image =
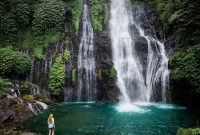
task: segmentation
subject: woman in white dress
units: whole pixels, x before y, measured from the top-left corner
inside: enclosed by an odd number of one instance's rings
[[[53,114],[50,114],[48,118],[48,125],[49,131],[49,135],[54,135],[55,128],[54,117],[53,119]]]

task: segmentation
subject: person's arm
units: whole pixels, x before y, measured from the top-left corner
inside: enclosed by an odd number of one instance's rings
[[[55,129],[55,124],[54,117],[52,120],[52,121]]]

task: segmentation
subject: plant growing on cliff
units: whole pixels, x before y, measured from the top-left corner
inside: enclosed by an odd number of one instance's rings
[[[102,80],[102,70],[100,68],[98,71],[98,79],[101,80]]]
[[[169,36],[174,35],[174,36],[176,39],[176,43],[179,48],[191,46],[199,43],[200,33],[199,35],[199,30],[200,24],[198,23],[196,23],[200,21],[200,16],[197,12],[199,11],[199,4],[197,1],[183,0],[182,1],[178,0],[171,1],[161,0],[152,0],[154,4],[154,6],[157,10],[159,17],[160,15],[161,20],[164,25],[164,31],[167,36]]]
[[[3,74],[7,74],[11,73],[14,66],[15,60],[15,52],[13,51],[9,48],[1,48],[0,51],[0,73]]]
[[[55,95],[59,95],[62,89],[63,89],[64,83],[65,70],[64,69],[64,63],[60,54],[56,59],[55,62],[52,67],[50,71],[49,78],[48,87],[52,94]]]
[[[68,63],[70,62],[70,51],[67,49],[66,49],[63,56],[65,62]]]
[[[72,11],[72,22],[73,28],[76,34],[77,36],[78,34],[80,23],[81,12],[82,10],[83,4],[83,0],[74,0],[72,6],[71,13]]]
[[[77,78],[76,73],[76,69],[73,69],[72,72],[72,84],[75,85],[76,83]]]
[[[190,128],[186,129],[182,128],[179,128],[177,132],[177,135],[199,135],[200,133],[200,128],[193,128],[195,129]]]
[[[114,79],[116,78],[117,74],[117,72],[113,66],[110,71],[109,78],[113,80]]]
[[[30,57],[26,54],[24,54],[20,52],[16,52],[15,63],[14,68],[15,72],[19,75],[25,75],[31,68],[31,61]]]
[[[114,82],[117,76],[117,72],[115,68],[113,66],[111,69],[106,71],[107,76],[108,74],[109,80],[109,84],[111,84],[111,86]]]
[[[15,16],[12,14],[0,14],[1,25],[0,30],[1,31],[0,34],[0,43],[3,44],[15,44],[16,42],[17,33],[16,35],[17,29],[16,22],[14,18]]]
[[[5,91],[9,91],[8,90],[12,85],[12,83],[7,79],[2,79],[0,76],[0,91],[7,92]]]
[[[198,93],[200,96],[200,69],[199,71],[200,63],[200,44],[199,44],[197,45],[196,45],[187,50],[187,52],[179,52],[175,54],[170,62],[172,69],[173,67],[172,75],[172,79],[177,82],[184,81],[184,80],[190,84],[191,90],[190,88],[191,92],[193,92]]]
[[[109,14],[108,8],[106,3],[105,0],[91,0],[89,1],[90,7],[90,9],[92,24],[95,31],[101,31],[103,30],[103,26],[108,22]]]
[[[13,49],[7,48],[1,48],[0,51],[0,73],[3,74],[11,74],[9,73],[14,72],[18,74],[19,75],[25,75],[29,70],[30,72],[31,65],[31,61],[30,57],[26,54],[16,51],[11,50]]]
[[[33,23],[33,28],[34,35],[39,36],[37,35],[42,35],[49,32],[49,29],[54,28],[56,28],[58,30],[61,24],[64,20],[65,9],[63,8],[65,7],[63,2],[60,0],[48,0],[44,1],[40,4],[37,5],[38,7],[35,12],[33,18],[34,18]]]
[[[31,101],[36,99],[36,96],[32,95],[25,95],[21,98],[27,101]]]
[[[35,85],[25,81],[20,81],[19,87],[20,89],[20,91],[25,91],[31,88],[35,87]]]

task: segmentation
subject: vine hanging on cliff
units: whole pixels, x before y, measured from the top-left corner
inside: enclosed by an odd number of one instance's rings
[[[83,0],[74,0],[72,6],[71,13],[72,11],[72,23],[74,31],[75,31],[76,35],[78,35],[79,28],[80,24],[80,18],[83,4]]]
[[[49,78],[48,87],[52,94],[57,96],[58,95],[59,95],[64,86],[64,78],[65,74],[64,63],[62,59],[62,57],[60,54],[56,59],[56,60],[51,69],[50,72]]]
[[[91,19],[93,27],[95,31],[101,31],[103,30],[103,26],[108,22],[109,14],[108,8],[106,2],[103,0],[91,0],[89,1],[90,7]]]

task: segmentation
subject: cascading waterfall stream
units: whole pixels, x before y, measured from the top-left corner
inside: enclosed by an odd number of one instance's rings
[[[146,93],[147,101],[150,102],[151,95],[153,91],[153,89],[156,89],[156,84],[161,83],[161,96],[162,102],[166,102],[167,100],[166,90],[169,86],[169,76],[170,72],[168,68],[168,64],[169,58],[168,58],[166,53],[164,44],[155,38],[145,35],[144,29],[142,29],[141,24],[141,19],[142,15],[144,15],[146,20],[146,16],[145,13],[143,9],[139,7],[137,7],[135,16],[134,23],[138,31],[140,36],[145,38],[146,42],[147,40],[148,50],[147,64],[146,71]],[[156,48],[154,52],[153,48]]]
[[[160,82],[161,88],[161,100],[166,103],[166,89],[168,85],[169,80],[168,59],[166,53],[164,44],[155,38],[145,35],[145,33],[141,26],[142,23],[140,17],[145,14],[143,10],[139,8],[136,9],[136,12],[133,16],[132,10],[130,6],[129,0],[111,0],[111,5],[110,32],[112,43],[112,50],[113,60],[114,66],[117,71],[117,84],[121,92],[121,103],[130,104],[131,101],[147,102],[151,101],[153,91]],[[143,63],[138,55],[135,47],[137,46],[136,42],[133,40],[139,38],[137,37],[142,37],[146,40],[147,44],[148,50],[147,58],[144,60],[148,62],[145,68],[141,63]],[[135,28],[134,30],[138,32],[132,32],[131,28]]]
[[[77,97],[79,100],[84,99],[90,100],[95,99],[96,91],[96,84],[95,65],[94,46],[93,40],[94,36],[93,29],[91,23],[91,21],[89,15],[88,7],[85,3],[84,5],[82,21],[83,22],[82,27],[82,34],[81,41],[79,46],[78,61],[78,90]]]
[[[127,5],[129,1],[127,0],[111,0],[111,14],[110,25],[112,44],[113,61],[115,69],[117,70],[117,84],[122,94],[121,101],[126,102],[130,102],[131,100],[130,94],[133,95],[135,100],[140,100],[144,101],[146,100],[143,94],[145,91],[144,79],[142,73],[142,66],[139,62],[135,52],[135,45],[134,41],[131,36],[130,30],[130,25],[132,25],[133,20],[132,15],[130,11],[131,11]]]

